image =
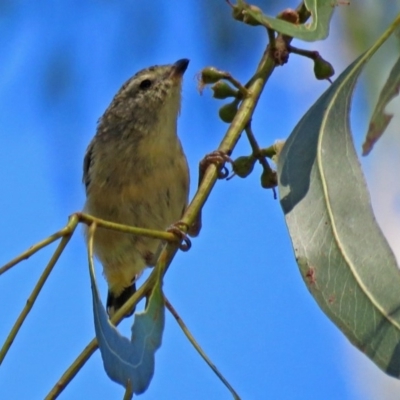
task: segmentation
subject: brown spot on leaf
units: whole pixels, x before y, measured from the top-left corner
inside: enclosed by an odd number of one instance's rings
[[[316,283],[316,279],[315,268],[311,267],[310,267],[305,275],[307,280],[310,285],[314,285]]]

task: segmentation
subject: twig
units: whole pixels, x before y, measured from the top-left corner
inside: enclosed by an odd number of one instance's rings
[[[87,214],[78,212],[73,214],[70,218],[75,217],[80,222],[89,225],[95,222],[97,226],[106,229],[120,231],[125,233],[138,235],[146,237],[154,238],[170,242],[179,242],[180,238],[175,234],[171,232],[129,226],[127,225],[115,223],[97,218]],[[34,245],[0,268],[0,275],[2,274],[23,260],[27,259],[38,251],[60,238],[70,234],[70,228],[68,224],[67,226],[40,242]],[[180,245],[182,250],[185,250],[186,241]]]
[[[288,47],[289,52],[292,53],[305,57],[309,58],[312,60],[316,60],[319,56],[319,52],[317,51],[312,51],[295,47],[289,44]]]
[[[44,400],[52,400],[57,398],[59,394],[63,391],[68,384],[82,367],[85,363],[95,351],[98,348],[97,339],[93,339],[85,348],[81,353],[65,372],[59,380],[47,395]]]
[[[185,324],[177,312],[165,296],[164,295],[164,299],[166,307],[171,313],[181,328],[185,335],[200,355],[232,394],[235,400],[240,400],[239,396],[233,388],[216,367],[208,357],[197,342]]]
[[[248,89],[244,86],[237,80],[228,72],[225,72],[225,74],[224,79],[228,81],[235,87],[238,89],[243,99],[249,95],[249,93]]]
[[[253,152],[253,154],[258,160],[265,170],[271,172],[272,174],[272,170],[268,162],[265,157],[261,152],[261,150],[251,128],[251,124],[249,123],[245,129],[245,130]]]
[[[276,150],[275,145],[271,145],[273,146],[268,146],[270,147],[260,149],[260,154],[265,157],[267,157],[271,159],[276,155]]]
[[[0,275],[2,274],[15,265],[22,261],[27,259],[38,251],[62,237],[70,233],[70,229],[67,224],[67,226],[47,238],[36,244],[32,246],[27,250],[0,268]]]
[[[179,240],[175,234],[165,231],[156,230],[144,228],[135,227],[127,225],[112,222],[100,219],[85,213],[76,213],[77,217],[78,217],[80,222],[90,225],[95,222],[98,227],[103,228],[142,236],[147,237],[153,238],[160,239],[164,241],[176,242]]]
[[[267,28],[267,32],[269,40],[269,44],[271,49],[275,48],[275,39],[276,41],[275,35],[275,31],[269,28]]]
[[[132,384],[130,380],[129,379],[126,388],[126,390],[124,394],[123,400],[131,400],[133,396],[133,389]]]
[[[39,279],[27,301],[25,306],[16,321],[4,343],[0,351],[0,365],[1,365],[20,328],[31,309],[48,277],[59,258],[69,241],[78,223],[78,217],[72,216],[66,228],[69,228],[69,233],[64,236],[58,246],[45,269]]]

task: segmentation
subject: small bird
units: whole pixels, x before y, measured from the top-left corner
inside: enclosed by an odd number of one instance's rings
[[[189,59],[182,59],[170,65],[157,65],[141,70],[123,85],[99,121],[96,134],[87,148],[83,168],[83,180],[86,190],[86,201],[84,209],[90,215],[113,222],[137,227],[161,230],[166,229],[181,218],[188,202],[189,182],[189,171],[187,161],[177,134],[177,119],[180,112],[182,79],[189,63]],[[136,290],[135,281],[146,266],[154,266],[162,246],[161,240],[132,235],[102,228],[97,228],[94,238],[94,253],[103,265],[103,271],[108,284],[107,311],[110,317],[119,309]]]

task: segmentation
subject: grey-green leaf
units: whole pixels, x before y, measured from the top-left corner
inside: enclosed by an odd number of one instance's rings
[[[261,24],[276,31],[286,35],[306,41],[315,41],[325,39],[329,33],[329,26],[336,4],[334,0],[305,0],[304,2],[307,9],[310,11],[312,20],[310,23],[302,24],[294,24],[283,20],[258,13],[246,7],[246,12]]]
[[[142,394],[148,387],[154,373],[154,356],[156,351],[161,345],[165,316],[165,309],[162,291],[159,281],[154,287],[147,306],[144,312],[135,314],[135,319],[132,328],[132,336],[130,340],[122,336],[110,322],[105,309],[101,302],[94,276],[91,269],[92,292],[93,296],[94,319],[96,335],[101,353],[106,373],[111,379],[126,387],[130,380],[135,394]]]
[[[383,134],[391,120],[393,115],[385,113],[385,108],[392,99],[398,95],[400,86],[400,56],[392,69],[390,73],[387,81],[382,89],[371,119],[365,141],[363,145],[363,155],[368,155],[376,142]]]
[[[400,274],[395,258],[374,217],[368,192],[353,143],[349,123],[349,109],[352,93],[358,76],[366,62],[389,35],[391,31],[385,33],[375,45],[347,68],[311,108],[298,124],[286,142],[278,160],[278,170],[280,201],[286,220],[300,272],[308,288],[321,308],[352,342],[390,376],[400,377]]]

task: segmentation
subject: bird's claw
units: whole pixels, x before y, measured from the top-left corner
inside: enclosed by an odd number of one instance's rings
[[[187,231],[189,230],[189,226],[185,223],[181,221],[179,221],[167,228],[167,231],[174,234],[178,238],[179,242],[179,248],[180,250],[185,252],[191,249],[191,241],[187,235],[181,228],[185,229]]]
[[[200,169],[204,175],[205,171],[210,164],[215,164],[218,169],[218,179],[224,179],[228,177],[229,171],[225,164],[227,162],[232,164],[232,160],[229,155],[225,152],[220,150],[216,150],[206,155],[200,163]]]

